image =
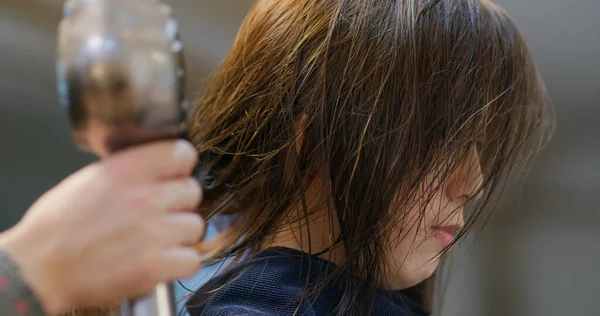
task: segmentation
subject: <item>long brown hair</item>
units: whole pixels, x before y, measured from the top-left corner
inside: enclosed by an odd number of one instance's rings
[[[551,126],[552,117],[546,92],[523,38],[503,9],[486,0],[258,0],[246,18],[231,50],[198,101],[189,121],[189,136],[201,155],[197,175],[206,189],[203,215],[234,214],[234,221],[216,238],[201,247],[209,249],[215,262],[257,250],[287,225],[310,226],[304,193],[318,171],[325,175],[323,189],[329,197],[324,207],[337,218],[341,231],[338,241],[345,251],[346,261],[340,269],[363,280],[371,294],[358,297],[355,285],[349,284],[339,314],[364,314],[371,307],[390,230],[404,220],[401,210],[408,209],[429,173],[436,172],[436,183],[427,184],[427,194],[433,194],[443,186],[473,146],[478,148],[484,173],[483,197],[468,221],[467,228],[472,225],[483,207],[490,203],[512,171],[520,169],[530,156],[538,150]],[[304,123],[300,132],[295,130],[301,117]],[[297,151],[297,137],[302,134],[301,148]]]

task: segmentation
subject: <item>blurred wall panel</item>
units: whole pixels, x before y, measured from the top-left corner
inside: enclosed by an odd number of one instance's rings
[[[2,1],[0,15],[0,140],[1,148],[0,169],[0,227],[6,228],[15,223],[26,209],[39,195],[56,184],[59,180],[89,161],[89,157],[76,151],[71,144],[67,128],[67,122],[57,103],[54,78],[54,50],[55,26],[59,18],[60,7],[34,1]]]

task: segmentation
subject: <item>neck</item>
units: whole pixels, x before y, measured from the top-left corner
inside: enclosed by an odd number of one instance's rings
[[[283,247],[295,249],[313,255],[317,254],[321,258],[332,262],[340,266],[345,261],[345,252],[342,244],[337,242],[339,234],[334,234],[339,226],[334,222],[322,216],[314,216],[309,219],[308,224],[305,219],[303,220],[288,223],[285,227],[276,234],[271,241],[265,245],[265,248],[272,247]]]
[[[283,247],[295,249],[313,255],[317,254],[321,258],[332,262],[337,265],[343,265],[345,258],[345,252],[343,244],[339,243],[340,229],[336,214],[334,210],[327,211],[326,202],[326,194],[318,181],[314,181],[305,192],[306,202],[306,211],[300,202],[289,210],[281,228],[262,248],[275,247]]]

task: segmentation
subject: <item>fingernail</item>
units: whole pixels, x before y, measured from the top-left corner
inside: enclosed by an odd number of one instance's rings
[[[178,140],[176,143],[175,147],[172,154],[174,159],[179,160],[183,160],[187,159],[192,158],[196,155],[196,150],[188,141],[182,140]]]

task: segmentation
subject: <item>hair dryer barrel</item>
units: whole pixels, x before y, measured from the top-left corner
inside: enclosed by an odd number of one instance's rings
[[[183,49],[179,37],[177,21],[172,17],[172,8],[158,1],[136,0],[72,0],[65,4],[64,17],[59,26],[57,73],[59,94],[70,120],[75,141],[79,146],[102,156],[119,149],[149,141],[180,136],[184,131],[185,109],[184,101],[185,79]]]

